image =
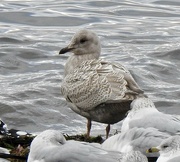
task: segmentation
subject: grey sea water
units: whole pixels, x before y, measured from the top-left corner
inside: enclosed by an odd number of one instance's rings
[[[66,46],[75,32],[83,28],[87,28],[96,32],[100,37],[102,44],[102,57],[109,60],[119,62],[126,66],[132,72],[138,83],[148,96],[153,100],[160,111],[173,114],[180,114],[180,0],[174,0],[91,0],[81,1],[71,0],[63,0],[59,1],[55,0],[25,0],[1,0],[0,3],[0,116],[10,128],[14,128],[34,132],[40,131],[51,128],[62,130],[62,132],[72,134],[81,133],[85,133],[86,129],[86,119],[76,114],[67,106],[66,102],[60,92],[60,88],[63,76],[63,68],[69,54],[61,56],[58,55],[60,49]],[[105,125],[94,122],[92,129],[94,133],[104,133]],[[120,127],[117,123],[113,127],[114,131]]]

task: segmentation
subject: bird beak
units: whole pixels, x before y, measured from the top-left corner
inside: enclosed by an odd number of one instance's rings
[[[63,54],[71,51],[74,49],[75,49],[74,44],[73,45],[72,43],[67,46],[68,47],[62,48],[59,52],[59,54]]]
[[[64,54],[73,50],[74,48],[69,45],[69,46],[66,47],[61,49],[59,52],[59,54]]]
[[[157,149],[159,148],[153,147],[151,148],[147,150],[146,149],[146,153],[150,153],[159,152],[161,150]]]

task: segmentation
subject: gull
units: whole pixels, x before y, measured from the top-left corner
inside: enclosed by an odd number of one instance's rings
[[[157,158],[157,162],[180,162],[180,136],[176,135],[176,136],[169,137],[168,139],[163,140],[159,146],[150,148],[151,149],[147,150],[148,153],[155,152],[160,152],[160,155],[158,159]]]
[[[121,131],[124,132],[134,127],[142,128],[146,128],[151,127],[155,128],[162,132],[165,132],[171,135],[175,135],[180,133],[180,116],[178,115],[176,115],[166,114],[157,110],[153,102],[148,98],[136,98],[131,104],[131,109],[128,113],[122,124]]]
[[[118,151],[123,153],[127,153],[131,151],[139,151],[148,157],[158,157],[159,155],[159,153],[147,154],[146,151],[148,149],[151,147],[158,145],[165,139],[170,138],[168,137],[172,136],[167,133],[158,131],[157,129],[151,127],[147,128],[139,128],[135,127],[131,129],[130,129],[125,132],[119,133],[110,137],[103,142],[102,144],[102,148],[107,150],[111,150]]]
[[[59,130],[45,130],[35,137],[32,142],[30,146],[30,151],[27,162],[55,162],[59,161],[68,162],[118,162],[148,162],[147,159],[141,152],[137,151],[130,151],[124,154],[118,151],[112,151],[103,149],[100,144],[96,143],[90,143],[71,140],[67,141]]]
[[[108,137],[110,129],[110,125],[118,122],[124,118],[126,113],[130,109],[130,104],[135,98],[144,96],[143,91],[139,87],[128,70],[122,65],[118,63],[112,62],[107,61],[100,58],[101,50],[101,46],[100,41],[97,35],[93,32],[86,29],[84,29],[77,32],[72,38],[68,46],[60,50],[59,54],[63,54],[69,52],[73,53],[68,59],[65,65],[64,73],[64,77],[63,81],[61,85],[61,91],[66,100],[73,111],[84,117],[88,119],[87,126],[87,137],[90,137],[91,121],[94,121],[107,124],[109,125],[106,128],[106,138]]]
[[[121,162],[122,156],[123,155],[119,152],[113,151],[109,151],[102,149],[100,144],[83,142],[71,140],[67,141],[66,140],[60,131],[56,130],[45,130],[34,138],[30,146],[30,151],[27,162],[58,162],[56,161],[63,162],[114,162]]]

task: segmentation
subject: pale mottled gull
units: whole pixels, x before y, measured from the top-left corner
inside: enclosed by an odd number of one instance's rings
[[[122,156],[123,155],[119,152],[113,151],[109,151],[102,149],[100,144],[93,144],[84,142],[74,141],[72,140],[66,141],[64,137],[61,133],[60,131],[54,130],[47,130],[37,135],[39,136],[35,137],[31,144],[30,148],[30,152],[28,158],[28,162],[121,162]]]
[[[132,151],[139,151],[145,155],[149,157],[158,157],[159,155],[159,153],[147,154],[146,151],[148,149],[151,147],[159,145],[163,140],[168,138],[171,136],[167,133],[158,131],[157,129],[149,127],[150,128],[139,128],[135,127],[131,129],[126,131],[112,136],[107,139],[102,143],[102,147],[103,149],[119,151],[123,153],[126,153]]]
[[[147,152],[151,153],[152,152],[160,152],[160,155],[157,161],[158,162],[180,162],[180,136],[172,136],[165,140],[163,140],[159,146],[150,148]]]
[[[88,119],[87,130],[87,135],[89,138],[91,126],[91,121],[94,121],[108,124],[106,131],[106,137],[108,137],[109,132],[110,128],[110,124],[113,124],[123,119],[126,113],[130,107],[130,103],[136,98],[143,95],[143,91],[139,87],[133,78],[128,70],[123,66],[121,64],[100,59],[101,47],[100,41],[98,37],[94,32],[87,30],[81,30],[75,34],[72,39],[68,46],[60,50],[59,54],[63,54],[67,52],[72,52],[72,55],[68,59],[65,65],[64,79],[61,86],[62,93],[68,102],[72,110]]]
[[[171,135],[175,135],[180,133],[180,116],[178,115],[172,115],[163,113],[157,110],[154,104],[150,99],[146,98],[138,98],[133,101],[131,105],[131,110],[129,111],[127,116],[123,122],[122,125],[121,131],[124,132],[125,132],[130,129],[135,127],[144,128],[152,127],[158,129],[159,131],[168,133]]]

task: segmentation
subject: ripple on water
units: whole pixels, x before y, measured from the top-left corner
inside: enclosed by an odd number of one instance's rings
[[[180,8],[179,9],[180,2],[177,0],[168,0],[124,1],[113,0],[113,1],[106,0],[102,1],[90,0],[84,2],[69,0],[71,1],[58,1],[54,0],[44,1],[21,1],[23,0],[14,1],[2,0],[0,7],[0,30],[1,34],[0,39],[0,77],[1,81],[0,88],[0,103],[1,117],[9,126],[14,128],[32,131],[39,131],[49,128],[59,129],[67,133],[84,133],[86,129],[85,123],[86,119],[76,114],[69,109],[67,104],[61,94],[60,89],[63,76],[63,68],[68,56],[66,55],[60,57],[58,54],[60,49],[67,45],[73,34],[78,30],[85,27],[95,31],[101,38],[103,58],[113,61],[123,62],[121,63],[131,70],[138,83],[145,91],[148,96],[155,101],[156,106],[161,110],[168,113],[180,114],[179,107],[180,87],[179,83],[180,79],[180,57],[179,42],[180,30],[179,26]],[[93,127],[94,132],[104,132],[104,126],[94,122]],[[119,128],[119,125],[113,125],[114,130]]]

